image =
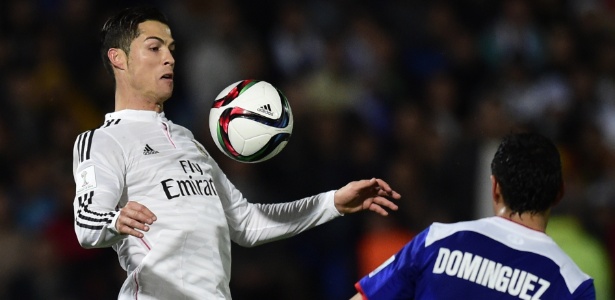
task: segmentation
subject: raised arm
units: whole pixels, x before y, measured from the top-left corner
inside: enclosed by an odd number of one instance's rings
[[[220,170],[214,175],[215,185],[220,187],[220,198],[224,207],[232,240],[242,246],[253,246],[289,237],[329,221],[346,213],[352,213],[364,210],[371,210],[383,216],[388,215],[386,208],[396,210],[398,206],[386,198],[399,199],[400,195],[391,189],[387,183],[380,179],[373,179],[354,181],[339,189],[319,194],[290,202],[273,204],[261,204],[249,203]]]

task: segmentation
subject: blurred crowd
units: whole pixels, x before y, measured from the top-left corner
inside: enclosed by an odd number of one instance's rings
[[[343,217],[290,239],[252,248],[234,247],[231,287],[235,299],[347,299],[355,293],[353,283],[382,262],[431,222],[453,222],[492,215],[490,207],[489,163],[501,136],[520,127],[537,131],[553,139],[561,150],[567,195],[553,212],[548,232],[588,275],[594,276],[599,300],[613,297],[615,258],[615,121],[615,0],[394,0],[376,1],[324,0],[302,1],[181,0],[173,1],[3,0],[0,4],[0,256],[0,299],[115,299],[125,276],[112,249],[81,249],[74,234],[72,205],[75,189],[72,173],[72,146],[78,133],[101,126],[105,113],[114,110],[113,78],[104,71],[98,48],[99,29],[107,17],[125,5],[154,4],[167,14],[177,44],[175,94],[164,107],[168,118],[191,129],[251,202],[271,203],[292,200],[339,187],[352,180],[381,176],[402,194],[400,210],[385,218],[366,213]],[[288,98],[296,120],[293,135],[287,147],[276,157],[260,164],[242,164],[226,158],[214,146],[208,130],[208,109],[220,90],[234,82],[248,78],[265,80],[277,86]]]

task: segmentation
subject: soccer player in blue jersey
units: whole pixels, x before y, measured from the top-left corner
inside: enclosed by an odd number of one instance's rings
[[[494,217],[451,224],[435,223],[419,234],[396,254],[355,284],[358,293],[350,300],[368,299],[372,300],[403,299],[595,299],[593,280],[581,270],[545,232],[551,208],[561,200],[564,192],[560,156],[554,144],[546,138],[536,133],[515,133],[507,136],[503,139],[491,163],[491,175]]]

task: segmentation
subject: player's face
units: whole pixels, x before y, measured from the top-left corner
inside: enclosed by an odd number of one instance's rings
[[[170,28],[165,24],[155,21],[146,21],[138,25],[141,34],[131,42],[130,51],[128,56],[127,69],[129,75],[130,85],[134,88],[136,93],[151,101],[161,103],[171,97],[173,89],[173,71],[175,63],[172,52],[175,48],[175,44],[171,34]]]

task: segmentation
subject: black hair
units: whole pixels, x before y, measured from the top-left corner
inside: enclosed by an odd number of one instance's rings
[[[535,213],[541,213],[546,211],[558,201],[558,195],[561,191],[563,183],[560,155],[554,143],[540,134],[528,132],[512,133],[504,137],[499,146],[491,163],[491,172],[499,184],[505,205],[514,213],[522,214],[526,212]]]
[[[138,28],[139,24],[149,20],[156,21],[169,25],[166,16],[157,9],[153,7],[145,6],[139,6],[137,7],[131,7],[123,9],[108,19],[103,26],[101,30],[100,41],[100,54],[106,69],[113,76],[113,71],[112,66],[106,54],[110,48],[117,48],[123,50],[127,55],[130,50],[130,45],[133,40],[138,37],[140,33]]]

